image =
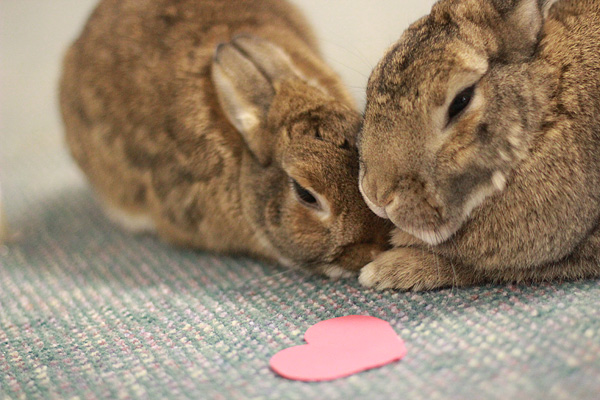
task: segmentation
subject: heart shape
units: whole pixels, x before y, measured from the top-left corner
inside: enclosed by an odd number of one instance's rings
[[[307,330],[304,337],[307,344],[291,347],[283,350],[274,355],[270,361],[270,367],[278,374],[288,379],[306,381],[322,381],[336,379],[402,359],[407,352],[403,341],[395,332],[388,322],[371,316],[351,315],[322,321],[314,325]]]

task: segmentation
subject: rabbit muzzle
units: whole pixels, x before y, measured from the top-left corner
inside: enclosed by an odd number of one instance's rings
[[[389,220],[399,229],[431,245],[436,245],[448,240],[460,227],[463,221],[450,217],[447,208],[436,193],[426,181],[412,174],[401,176],[387,182],[385,177],[367,173],[365,168],[361,168],[359,175],[359,188],[365,202],[376,215]]]

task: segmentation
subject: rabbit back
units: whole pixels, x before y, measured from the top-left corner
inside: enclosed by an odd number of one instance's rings
[[[253,1],[236,0],[226,1],[170,0],[148,1],[126,0],[102,0],[94,11],[82,32],[65,55],[60,96],[67,141],[74,157],[113,215],[128,216],[134,226],[151,227],[150,219],[161,226],[155,227],[162,236],[173,242],[219,250],[235,251],[239,247],[246,248],[253,235],[246,227],[237,223],[240,213],[237,186],[240,159],[244,146],[239,135],[223,117],[210,76],[210,68],[215,47],[241,32],[261,35],[277,43],[298,49],[296,56],[302,63],[304,52],[319,54],[316,41],[307,23],[296,9],[286,2],[269,0]],[[231,226],[238,226],[239,231],[232,233]]]

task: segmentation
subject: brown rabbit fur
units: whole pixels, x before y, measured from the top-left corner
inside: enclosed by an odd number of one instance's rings
[[[334,276],[357,270],[384,248],[389,227],[371,213],[358,192],[358,156],[354,141],[362,120],[337,76],[321,61],[314,36],[298,10],[282,0],[153,0],[102,0],[65,57],[60,97],[67,138],[72,154],[106,204],[110,216],[134,230],[156,230],[164,239],[178,244],[218,252],[247,254],[288,265],[301,265]]]
[[[380,61],[368,82],[364,128],[359,136],[360,186],[365,200],[377,214],[389,218],[397,227],[393,240],[395,248],[381,255],[362,270],[359,279],[364,285],[380,288],[423,289],[493,282],[527,282],[600,277],[600,2],[593,0],[542,1],[538,0],[442,0],[435,4],[430,14],[412,25]]]

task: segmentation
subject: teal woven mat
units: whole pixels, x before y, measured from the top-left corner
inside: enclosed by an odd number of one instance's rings
[[[363,289],[353,279],[333,282],[298,271],[291,271],[245,259],[223,257],[170,247],[151,237],[130,237],[106,221],[87,186],[62,147],[59,136],[29,135],[2,138],[0,173],[9,221],[19,240],[0,249],[0,399],[41,398],[181,398],[226,399],[264,398],[283,399],[373,399],[597,399],[600,392],[600,281],[531,286],[490,286],[423,293],[378,292]],[[302,344],[304,330],[320,320],[351,314],[367,314],[387,320],[405,340],[409,353],[403,361],[332,382],[306,383],[288,381],[274,375],[268,367],[269,357],[287,346]]]

